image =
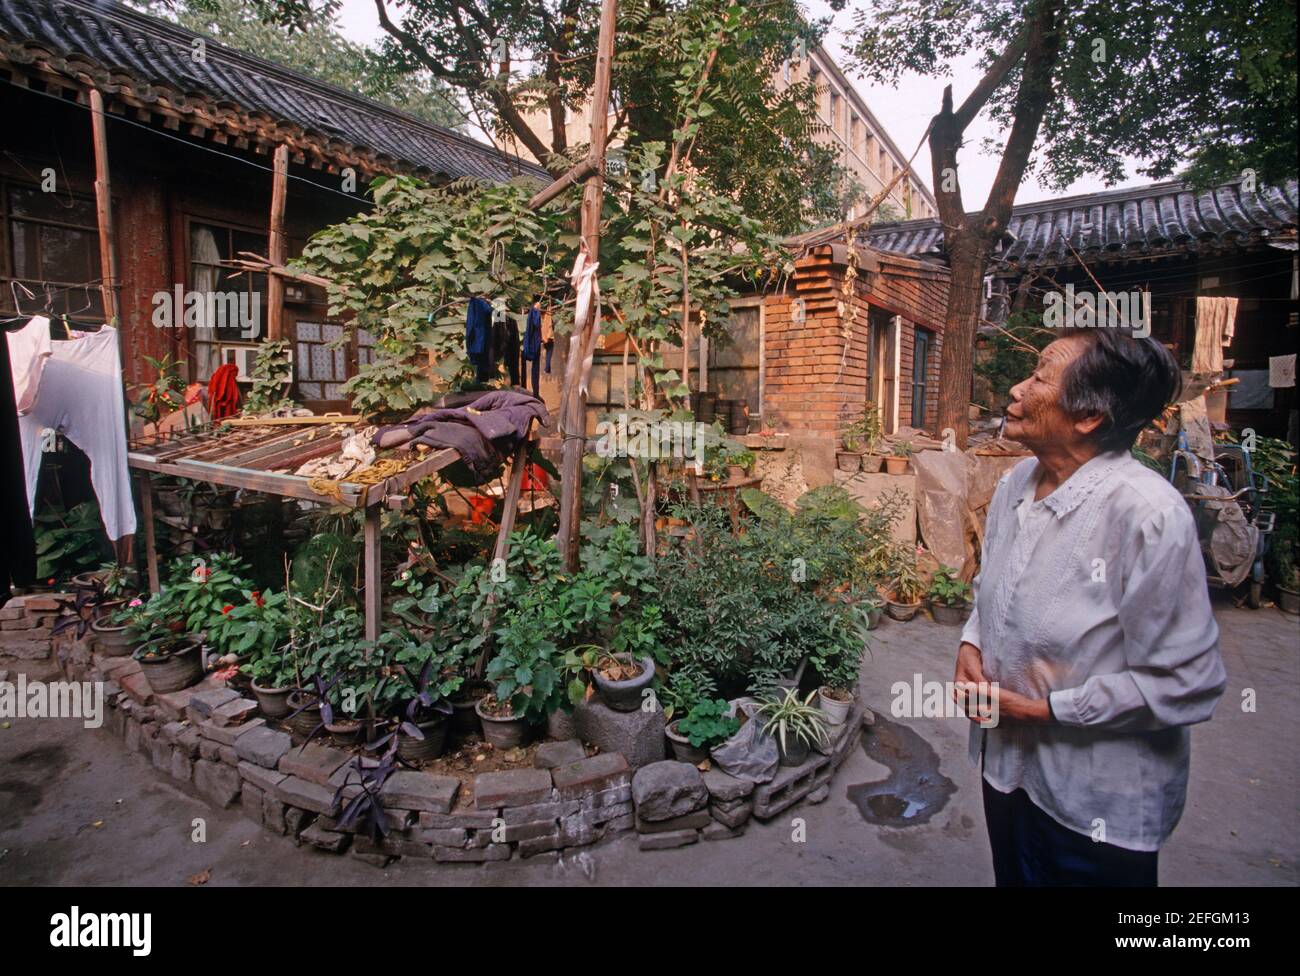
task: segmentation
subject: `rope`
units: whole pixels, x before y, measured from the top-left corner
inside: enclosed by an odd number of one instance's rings
[[[317,494],[328,497],[341,505],[345,502],[341,490],[341,484],[348,483],[366,485],[376,485],[402,472],[411,465],[414,461],[392,458],[379,460],[339,480],[334,480],[321,477],[310,478],[308,483],[311,490]]]

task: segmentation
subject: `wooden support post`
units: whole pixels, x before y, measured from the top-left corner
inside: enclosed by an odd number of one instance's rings
[[[364,535],[364,588],[365,634],[367,641],[375,641],[379,639],[382,602],[381,571],[381,549],[380,524],[382,507],[378,505],[370,505],[365,510]]]
[[[160,593],[160,588],[153,505],[153,491],[152,480],[146,473],[137,477],[136,482],[141,498],[149,589],[151,594]]]
[[[91,89],[90,96],[93,147],[96,175],[94,186],[96,200],[101,276],[101,292],[105,318],[108,323],[120,328],[121,324],[117,293],[118,269],[112,215],[111,188],[103,98],[99,90]]]
[[[284,226],[289,158],[288,146],[281,145],[276,148],[273,159],[273,178],[272,197],[269,226],[268,261],[272,266],[284,266],[286,258],[286,247]],[[283,326],[284,282],[279,275],[267,274],[268,340],[277,341],[282,338]]]
[[[529,449],[529,442],[526,437],[518,446],[512,459],[510,475],[504,500],[504,506],[493,556],[493,562],[507,557],[509,546],[508,540],[514,529],[522,488],[523,475],[526,469]]]
[[[584,392],[588,378],[581,362],[566,364],[566,384],[560,428],[562,436],[561,500],[557,544],[565,569],[570,572],[577,570],[581,511],[581,476],[586,437],[586,397]],[[601,15],[591,108],[589,143],[596,165],[586,180],[581,208],[581,235],[592,263],[599,260],[600,222],[604,190],[605,147],[608,125],[608,108],[618,0],[602,0]],[[596,327],[597,315],[593,314],[576,341],[570,344],[571,355],[575,353],[585,361],[585,353],[592,345],[590,331]]]

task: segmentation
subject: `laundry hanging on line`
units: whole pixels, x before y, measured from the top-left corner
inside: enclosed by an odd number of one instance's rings
[[[0,518],[3,522],[6,542],[0,549],[0,605],[8,599],[11,585],[28,585],[34,581],[35,567],[34,534],[25,491],[23,452],[7,341],[0,341]]]
[[[49,318],[37,315],[20,330],[6,335],[19,422],[29,515],[33,512],[42,451],[46,441],[45,431],[51,430],[66,437],[90,459],[92,482],[108,537],[113,541],[136,532],[136,519],[127,456],[126,425],[118,330],[105,324],[98,332],[71,332],[69,340],[51,340]]]

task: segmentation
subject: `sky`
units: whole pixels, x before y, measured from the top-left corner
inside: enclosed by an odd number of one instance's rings
[[[898,88],[874,85],[849,73],[852,82],[902,152],[911,154],[938,108],[945,84],[952,83],[955,101],[959,103],[980,78],[973,55],[964,63],[955,64],[952,78],[928,77],[912,74],[901,79]],[[985,137],[996,137],[1000,134],[983,114],[969,127],[967,143],[959,157],[963,199],[970,210],[981,208],[997,171],[997,158],[984,153],[981,147]],[[823,45],[843,69],[848,60],[843,51],[856,9],[870,9],[870,3],[851,0],[843,11],[835,14],[823,0],[802,0],[805,9],[811,17],[832,16],[832,27]],[[344,34],[355,41],[372,44],[382,37],[373,0],[342,0],[340,26]],[[1090,177],[1079,180],[1063,191],[1053,191],[1037,183],[1032,174],[1016,195],[1018,204],[1050,198],[1092,192],[1108,188],[1100,179]],[[915,172],[926,185],[931,187],[929,149],[923,145],[914,162]],[[1127,165],[1130,178],[1112,188],[1136,186],[1150,181],[1136,175],[1135,160]],[[477,138],[484,139],[482,132],[471,131]]]

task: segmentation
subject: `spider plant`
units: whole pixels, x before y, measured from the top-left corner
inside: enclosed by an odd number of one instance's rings
[[[801,699],[796,688],[787,688],[780,694],[759,699],[757,713],[765,721],[763,733],[776,737],[782,753],[788,755],[791,751],[788,746],[791,736],[804,746],[825,745],[829,740],[824,713],[814,702],[816,690]]]

